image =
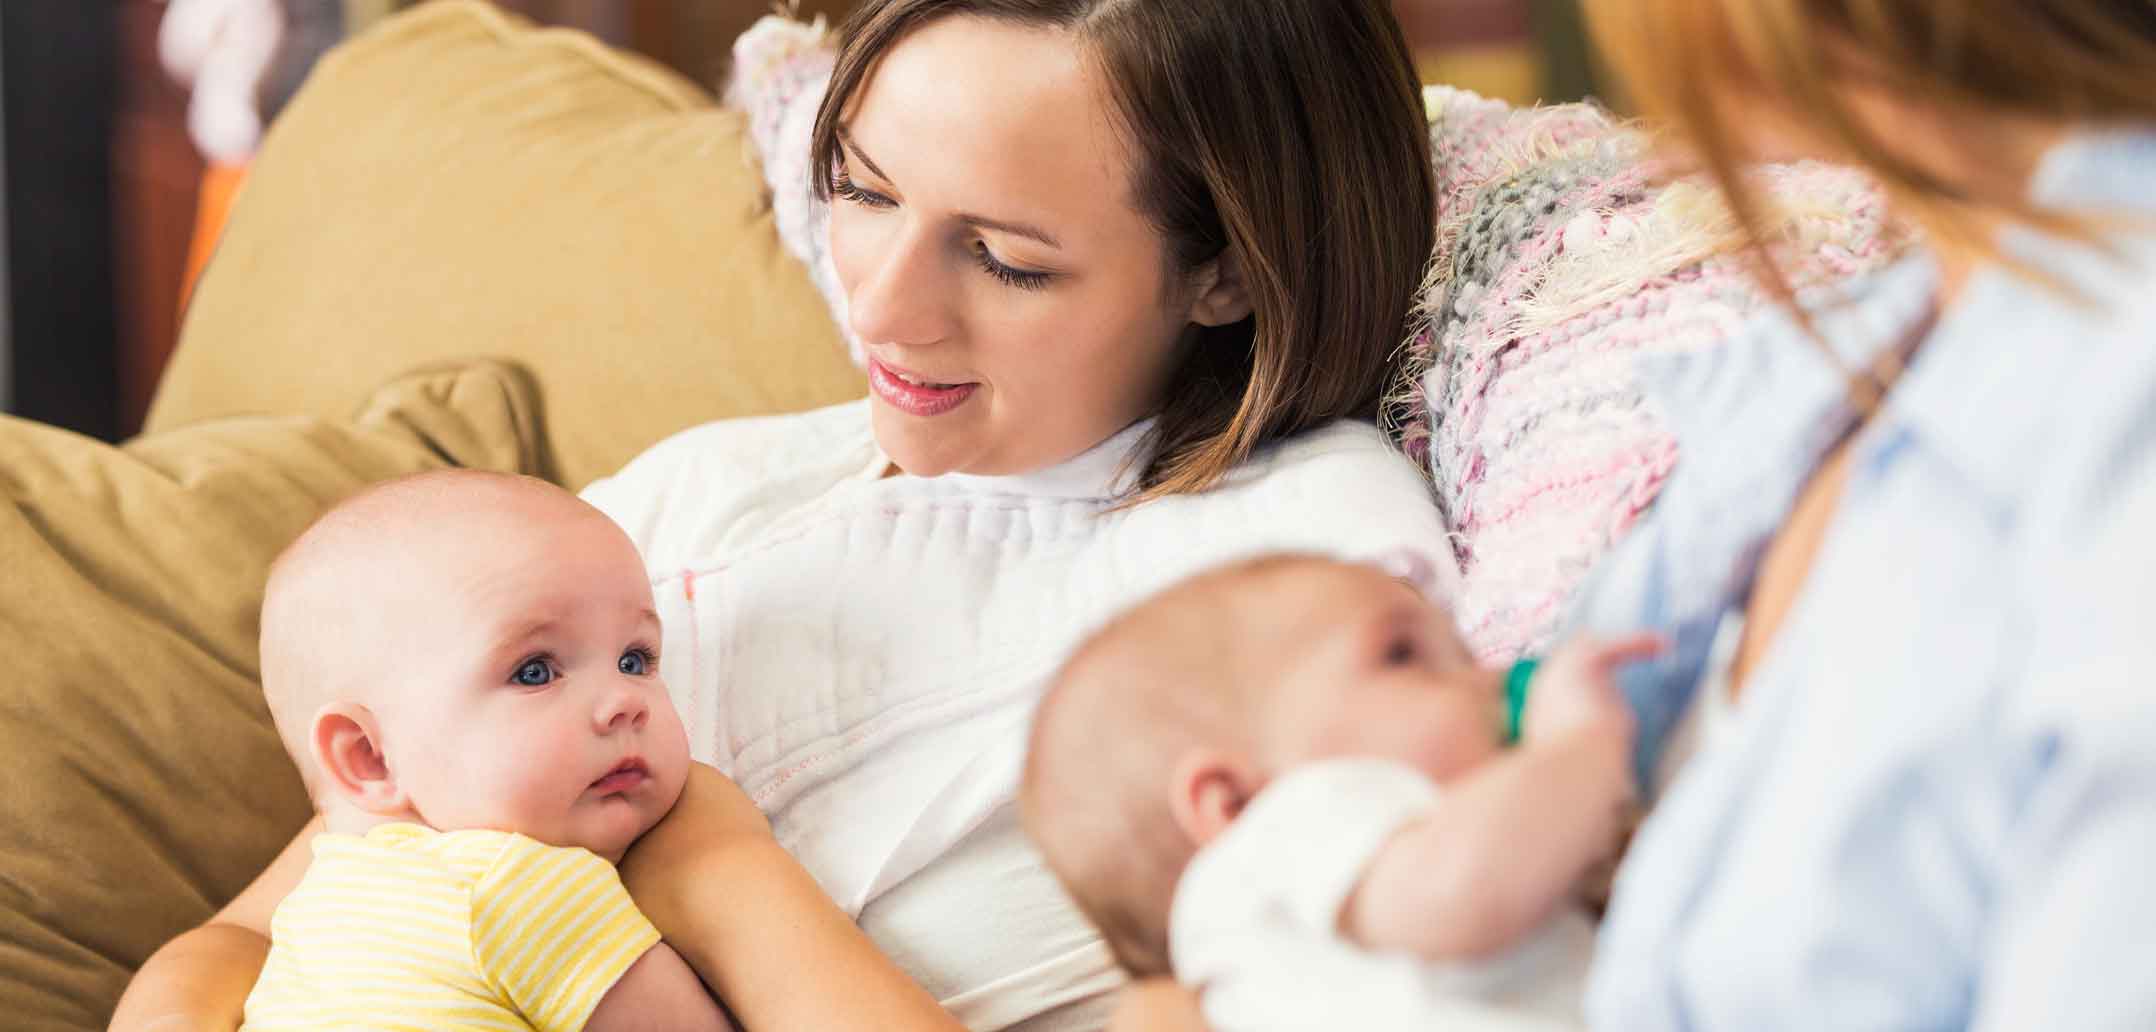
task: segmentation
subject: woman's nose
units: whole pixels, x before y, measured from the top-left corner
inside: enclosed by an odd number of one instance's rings
[[[595,713],[595,724],[598,731],[608,733],[642,728],[649,719],[650,705],[641,692],[628,688],[612,689],[602,701]]]
[[[853,333],[870,348],[890,344],[902,346],[934,343],[949,336],[951,323],[948,294],[951,284],[932,240],[910,227],[896,228],[867,246],[860,269],[862,273],[848,297],[848,319]]]

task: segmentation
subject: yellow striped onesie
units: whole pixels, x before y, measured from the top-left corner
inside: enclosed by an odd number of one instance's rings
[[[494,831],[438,832],[413,823],[378,825],[363,836],[325,833],[313,840],[313,860],[302,882],[276,910],[271,922],[272,948],[247,1004],[243,1029],[521,1030],[579,1032],[607,990],[661,937],[628,897],[613,864],[583,849],[552,847],[518,834]]]

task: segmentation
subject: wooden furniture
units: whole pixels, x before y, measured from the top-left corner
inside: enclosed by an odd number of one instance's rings
[[[1529,0],[1392,0],[1423,81],[1458,85],[1516,103],[1531,103],[1542,96],[1544,69],[1532,44]]]
[[[11,413],[108,437],[117,431],[107,147],[112,109],[110,8],[103,4],[62,2],[10,3],[0,3],[0,143],[0,213],[6,224],[0,264],[5,270],[0,317],[0,400]]]
[[[124,436],[137,431],[177,335],[182,302],[181,285],[195,224],[196,199],[206,166],[186,132],[186,93],[167,78],[157,60],[156,40],[163,4],[147,0],[123,0],[114,6],[118,64],[110,151],[113,309],[116,317],[117,431]]]
[[[204,168],[185,132],[185,94],[167,80],[156,58],[155,36],[163,6],[153,0],[118,0],[113,3],[6,3],[0,10],[0,93],[4,93],[4,190],[6,319],[0,322],[0,401],[8,412],[110,440],[136,430],[177,332],[180,278],[192,233],[195,194]]]
[[[715,86],[722,79],[731,42],[757,19],[775,9],[771,0],[497,0],[501,5],[543,24],[575,26],[616,45],[656,58],[705,86]],[[802,17],[823,15],[835,22],[854,6],[853,0],[801,0],[797,7]]]

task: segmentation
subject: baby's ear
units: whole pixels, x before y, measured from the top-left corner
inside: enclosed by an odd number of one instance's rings
[[[335,702],[324,706],[314,717],[310,744],[323,789],[340,797],[366,813],[382,816],[402,815],[407,809],[408,799],[387,764],[382,748],[378,722],[366,706],[350,702]]]
[[[1254,769],[1234,757],[1209,749],[1195,749],[1184,755],[1174,766],[1169,803],[1170,812],[1178,828],[1194,849],[1205,847],[1232,823],[1262,784]]]

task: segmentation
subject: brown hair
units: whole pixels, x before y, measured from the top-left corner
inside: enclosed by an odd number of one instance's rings
[[[1417,78],[1398,23],[1380,0],[868,0],[844,23],[842,48],[813,130],[811,163],[818,195],[827,199],[838,159],[840,119],[886,53],[915,29],[942,17],[964,14],[1069,31],[1090,50],[1114,96],[1137,161],[1133,174],[1135,206],[1157,226],[1178,273],[1227,253],[1239,266],[1253,302],[1253,316],[1231,326],[1189,329],[1181,364],[1170,374],[1138,500],[1207,489],[1260,445],[1344,417],[1372,417],[1433,242],[1436,206]]]
[[[2092,228],[2071,214],[2041,210],[2026,200],[2026,183],[1946,174],[1924,166],[1903,146],[1860,118],[1843,87],[1860,82],[1936,111],[1980,154],[1988,128],[1999,120],[2051,123],[2156,120],[2156,4],[2145,0],[1589,0],[1589,19],[1598,43],[1643,113],[1668,122],[1717,181],[1756,250],[1765,255],[1761,205],[1741,173],[1746,159],[1737,127],[1765,102],[1878,179],[1900,209],[1937,237],[1997,257],[1989,224],[1998,215],[2038,228],[2088,239]],[[1769,261],[1768,285],[1787,300],[1789,286]]]

